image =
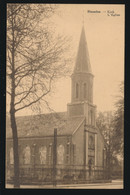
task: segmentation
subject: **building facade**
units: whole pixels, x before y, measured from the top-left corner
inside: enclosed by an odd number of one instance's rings
[[[81,173],[82,170],[86,170],[90,169],[90,164],[92,169],[96,170],[103,169],[104,165],[104,141],[99,129],[96,126],[96,107],[93,103],[93,81],[94,77],[92,73],[86,39],[85,33],[84,26],[83,26],[80,38],[76,61],[75,66],[73,73],[71,77],[72,84],[71,89],[71,102],[67,106],[67,113],[48,114],[22,117],[17,117],[16,121],[17,123],[19,142],[19,157],[21,173],[26,175],[29,177],[36,170],[38,179],[45,179],[50,171],[50,175],[52,174],[54,163],[54,128],[57,128],[57,132],[56,157],[57,177],[62,178],[66,175],[68,170],[72,170],[69,173],[74,175],[78,177]],[[6,147],[6,165],[7,169],[6,173],[7,179],[12,177],[13,173],[13,142],[11,133],[10,122],[7,118],[6,131],[7,136]]]

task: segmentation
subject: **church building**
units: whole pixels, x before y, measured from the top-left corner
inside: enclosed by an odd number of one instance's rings
[[[27,116],[20,116],[16,119],[18,131],[19,144],[19,148],[20,174],[25,174],[29,176],[35,168],[35,170],[39,180],[47,177],[48,171],[53,169],[54,157],[53,158],[54,150],[54,128],[57,128],[57,137],[56,135],[57,143],[56,152],[57,156],[56,165],[58,170],[57,175],[59,175],[59,178],[63,178],[66,173],[65,171],[69,170],[78,177],[82,170],[88,170],[91,162],[92,170],[103,170],[104,166],[104,140],[102,135],[100,131],[96,126],[96,105],[93,104],[93,82],[94,78],[91,67],[87,45],[84,26],[83,25],[82,30],[80,37],[79,45],[74,69],[71,78],[72,85],[71,86],[71,103],[67,103],[67,112],[46,114]],[[13,174],[13,166],[14,162],[13,157],[13,147],[12,134],[11,130],[9,117],[7,115],[6,134],[6,165],[7,169],[6,174],[8,180]]]

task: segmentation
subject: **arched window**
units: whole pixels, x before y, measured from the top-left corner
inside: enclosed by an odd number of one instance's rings
[[[77,163],[76,162],[76,146],[77,145],[73,144],[73,164]]]
[[[93,136],[89,136],[89,140],[88,143],[89,149],[94,149],[94,137]]]
[[[93,89],[92,91],[93,87],[91,82],[90,84],[90,100],[92,103],[93,93]]]
[[[89,123],[90,126],[91,124],[91,109],[88,113]]]
[[[47,150],[46,146],[43,146],[39,148],[40,162],[40,164],[46,164],[46,160]]]
[[[67,164],[69,164],[70,160],[70,142],[68,142],[67,145],[66,158]]]
[[[57,149],[58,156],[57,157],[57,163],[59,164],[63,164],[64,162],[64,146],[63,145],[59,145]]]
[[[26,146],[24,150],[24,155],[23,153],[24,157],[24,164],[30,164],[31,158],[31,151],[29,146]]]
[[[76,98],[80,97],[79,96],[79,85],[80,84],[76,83]]]
[[[13,153],[14,155],[13,151],[13,147],[11,147],[10,150],[10,164],[14,164],[14,156]]]
[[[90,113],[91,115],[91,125],[93,125],[93,113],[92,109]]]
[[[84,99],[85,97],[86,99],[87,93],[87,87],[86,83],[84,83],[83,88]]]
[[[52,143],[50,143],[49,147],[49,151],[48,155],[49,159],[49,164],[52,164]]]
[[[93,111],[91,109],[89,112],[89,124],[92,125],[93,125]]]

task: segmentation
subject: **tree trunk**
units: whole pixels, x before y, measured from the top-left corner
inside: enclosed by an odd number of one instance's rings
[[[11,125],[13,140],[13,145],[14,161],[14,188],[20,188],[19,175],[19,160],[18,147],[18,143],[17,128],[15,114],[15,38],[14,38],[15,36],[14,31],[15,33],[14,22],[14,16],[12,13],[12,21],[11,19],[12,27],[12,46],[11,50],[12,60],[12,65],[11,82],[11,96],[10,111],[10,115]],[[13,14],[13,7],[11,7],[11,10]]]
[[[11,120],[11,124],[13,139],[13,144],[14,160],[14,188],[20,188],[19,175],[19,161],[18,146],[18,142],[17,129],[15,115],[14,109],[13,108],[13,104],[11,107],[10,114]]]
[[[19,175],[19,161],[18,146],[18,141],[17,128],[15,114],[15,108],[14,104],[15,100],[15,80],[13,74],[12,75],[12,88],[10,108],[10,115],[11,125],[12,133],[13,141],[13,145],[14,161],[14,188],[20,188]]]

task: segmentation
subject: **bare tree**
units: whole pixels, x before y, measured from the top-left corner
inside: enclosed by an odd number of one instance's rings
[[[13,138],[14,164],[14,187],[20,188],[19,173],[19,165],[18,144],[18,140],[16,118],[16,112],[31,106],[42,101],[47,94],[51,91],[52,82],[56,79],[66,74],[68,70],[67,66],[68,60],[64,60],[64,52],[68,50],[67,43],[68,45],[67,39],[62,37],[58,36],[54,39],[50,30],[48,20],[55,12],[56,7],[55,5],[41,4],[8,4],[7,9],[7,92],[10,96],[10,114],[12,133]]]

